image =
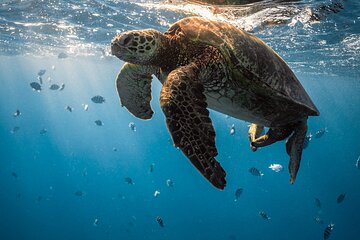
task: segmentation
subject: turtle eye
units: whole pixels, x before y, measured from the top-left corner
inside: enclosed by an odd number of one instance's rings
[[[131,41],[133,37],[130,35],[129,35],[125,37],[125,40],[124,38],[122,44],[125,46]]]

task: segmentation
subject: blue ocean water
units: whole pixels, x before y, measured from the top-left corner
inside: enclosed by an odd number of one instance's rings
[[[226,239],[284,240],[291,239],[322,239],[326,226],[331,223],[336,224],[329,239],[358,239],[360,235],[360,170],[355,165],[360,154],[359,125],[360,107],[360,5],[356,0],[338,1],[266,1],[244,6],[248,10],[244,13],[241,7],[220,8],[219,14],[211,7],[182,2],[100,0],[96,1],[30,1],[1,1],[0,6],[0,205],[0,239]],[[191,14],[230,22],[254,33],[275,49],[292,68],[320,111],[320,117],[310,117],[308,134],[312,133],[313,137],[304,151],[300,170],[295,184],[290,186],[287,168],[288,158],[283,141],[254,152],[250,151],[247,134],[248,123],[210,110],[211,117],[216,131],[217,158],[227,173],[227,185],[224,191],[217,190],[203,178],[180,151],[173,147],[158,100],[161,84],[154,79],[152,88],[154,116],[149,122],[137,119],[120,106],[115,86],[115,78],[123,62],[109,55],[109,43],[116,34],[125,30],[151,28],[165,31],[171,23]],[[39,70],[47,70],[42,76],[42,92],[33,91],[29,83],[38,81]],[[265,176],[253,177],[247,170],[252,167],[258,168]],[[285,169],[280,172],[271,171],[269,164],[280,163]],[[90,99],[98,94],[106,99],[103,104],[95,103]],[[66,85],[62,91],[49,89],[51,84]],[[235,190],[243,188],[241,196],[235,201]],[[327,128],[323,136],[316,138],[316,131]],[[265,220],[258,214],[263,210],[271,219]],[[344,202],[337,203],[337,196],[345,194]],[[156,219],[160,215],[165,227],[160,227]],[[236,130],[234,135],[229,134],[232,124]],[[316,206],[315,198],[321,201],[321,208]],[[131,178],[134,184],[128,184],[124,178]],[[136,129],[130,129],[129,123],[135,123]],[[102,126],[95,124],[95,120],[101,120]],[[169,179],[173,182],[173,186],[166,185]]]

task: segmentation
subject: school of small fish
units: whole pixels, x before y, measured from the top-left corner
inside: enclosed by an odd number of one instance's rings
[[[37,82],[31,82],[30,85],[33,91],[40,92],[44,90],[44,84],[50,84],[43,81],[43,77],[47,74],[46,69],[40,69],[37,74]],[[65,82],[60,85],[56,83],[52,83],[47,88],[53,91],[63,91],[65,88]],[[265,175],[257,167],[251,167],[248,171],[252,176],[261,177]],[[330,236],[334,228],[334,224],[327,225],[324,231],[324,240],[327,240]],[[100,95],[96,95],[90,98],[91,101],[96,104],[100,104],[105,103],[105,98]],[[283,165],[276,163],[272,163],[268,168],[275,172],[279,172],[283,171]],[[327,128],[321,128],[315,132],[314,138],[322,138],[328,132]],[[243,194],[244,190],[243,188],[236,188],[234,195],[234,201],[238,202]],[[303,148],[306,149],[314,136],[310,133],[305,139]],[[346,193],[338,194],[337,203],[340,204],[345,200]],[[269,220],[272,218],[264,211],[260,211],[259,214],[262,219]],[[163,220],[160,216],[156,216],[156,221],[162,229],[165,225]],[[314,217],[314,221],[318,224],[323,224],[324,222],[319,215]],[[74,192],[74,196],[80,197],[84,196],[84,191],[78,190]],[[166,179],[166,186],[170,188],[174,186],[172,179]],[[232,124],[230,128],[230,135],[235,135],[236,131],[235,124]],[[315,205],[319,210],[322,206],[321,201],[317,198],[315,198]],[[130,122],[128,126],[132,131],[136,132],[136,126],[134,122]],[[20,117],[22,113],[17,108],[16,111],[12,114],[14,118]],[[127,184],[134,185],[132,178],[128,177],[123,178]],[[155,164],[151,162],[149,169],[149,173],[153,173],[155,168]],[[360,170],[360,155],[355,164],[355,168]],[[89,108],[88,104],[83,103],[81,108],[87,112]],[[98,126],[104,126],[103,122],[100,120],[95,120],[94,123]],[[14,134],[19,131],[20,127],[16,126],[10,131]],[[44,135],[49,131],[45,128],[40,130],[40,135]],[[58,58],[62,59],[68,56],[64,53],[59,53]],[[156,190],[152,195],[157,198],[160,194],[160,190]],[[74,108],[70,106],[66,106],[66,110],[73,113]],[[93,224],[94,226],[98,226],[99,222],[99,218],[95,218]],[[16,172],[12,172],[11,174],[16,181],[18,177]],[[40,202],[43,198],[42,196],[38,196],[37,201]],[[49,75],[47,78],[48,82],[53,81]],[[20,198],[21,194],[18,193],[16,198]],[[53,65],[51,70],[55,70],[55,66]],[[113,147],[113,151],[117,151],[117,149]],[[120,194],[122,199],[126,198]],[[318,213],[321,213],[320,209]]]

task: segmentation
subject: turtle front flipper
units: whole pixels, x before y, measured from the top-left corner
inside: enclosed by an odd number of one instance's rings
[[[296,125],[294,129],[294,133],[292,135],[288,140],[286,144],[286,149],[287,153],[290,157],[289,166],[288,165],[290,176],[290,182],[292,185],[295,181],[298,170],[299,170],[302,153],[307,130],[307,120],[303,120]]]
[[[150,106],[151,96],[151,87],[152,75],[158,71],[158,67],[138,65],[137,64],[125,63],[121,69],[117,77],[116,82],[117,89],[120,99],[121,105],[126,107],[133,115],[141,119],[149,119],[153,116],[153,111]]]
[[[175,146],[179,147],[182,151],[190,160],[195,167],[216,187],[223,190],[226,184],[225,178],[226,173],[214,157],[218,155],[215,143],[215,132],[207,108],[206,98],[204,94],[204,88],[202,83],[198,80],[199,74],[199,70],[195,64],[190,65],[178,68],[169,74],[162,88],[160,96],[160,105],[166,117],[167,125],[172,137]]]

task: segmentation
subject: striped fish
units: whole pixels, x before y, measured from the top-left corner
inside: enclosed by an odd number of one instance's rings
[[[243,188],[238,188],[235,192],[235,201],[234,199],[235,202],[238,201],[243,191]]]
[[[261,171],[254,167],[253,167],[249,169],[249,172],[254,176],[262,176],[265,174],[261,173]]]
[[[332,224],[330,224],[325,228],[324,233],[324,240],[327,240],[330,236],[334,226],[334,224],[330,223]]]
[[[266,212],[262,211],[260,211],[259,214],[264,220],[270,220],[271,219]]]
[[[344,194],[340,194],[337,198],[337,203],[339,204],[343,202],[345,197],[345,192]]]

